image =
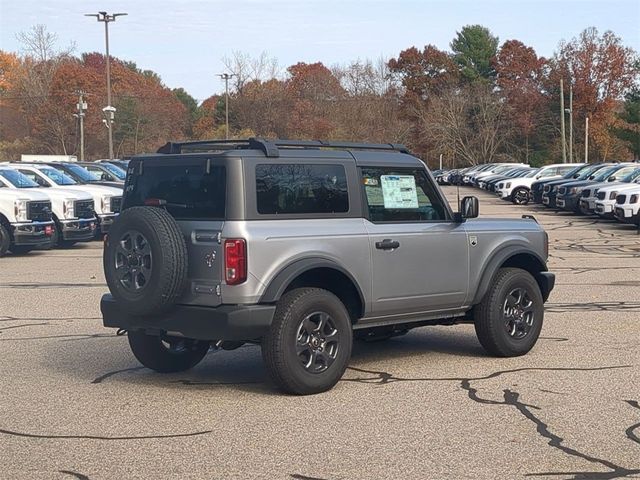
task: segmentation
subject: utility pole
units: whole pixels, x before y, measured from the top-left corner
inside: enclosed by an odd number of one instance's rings
[[[573,148],[574,144],[573,139],[573,87],[571,81],[570,85],[569,106],[569,162],[572,163],[574,162],[573,153]]]
[[[116,109],[111,104],[111,89],[110,66],[109,41],[108,24],[115,21],[117,17],[127,15],[127,13],[116,13],[109,15],[106,11],[102,11],[95,14],[84,14],[87,16],[96,17],[98,22],[103,22],[105,26],[106,64],[107,90],[107,106],[102,110],[105,117],[104,122],[108,131],[109,156],[109,160],[113,160],[114,155],[113,148],[113,134],[112,129]]]
[[[585,147],[584,158],[585,163],[588,163],[588,152],[589,132],[589,117],[586,117],[585,122]]]
[[[84,161],[84,121],[85,113],[84,113],[87,109],[87,104],[82,97],[86,94],[82,91],[78,91],[75,93],[79,95],[79,99],[77,105],[77,113],[72,116],[78,118],[79,122],[80,144],[80,161]]]
[[[441,153],[439,157],[439,167],[441,171],[443,167],[443,154]]]
[[[562,153],[562,162],[566,163],[567,159],[566,144],[565,121],[564,95],[563,81],[564,80],[560,79],[560,100],[561,122],[561,131]]]
[[[235,74],[222,73],[218,75],[221,79],[225,81],[225,115],[226,135],[225,139],[229,139],[229,97],[228,82]]]

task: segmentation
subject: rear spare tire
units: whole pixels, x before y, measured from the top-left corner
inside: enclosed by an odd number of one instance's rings
[[[115,221],[110,230],[104,250],[103,261],[106,280],[112,295],[122,308],[134,314],[143,315],[157,314],[168,310],[177,300],[183,291],[186,282],[188,265],[187,249],[184,237],[174,218],[163,209],[156,207],[133,207],[123,211]]]

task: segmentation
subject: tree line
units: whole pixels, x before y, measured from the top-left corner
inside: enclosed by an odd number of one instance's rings
[[[640,61],[636,52],[625,46],[613,32],[600,33],[591,27],[569,41],[561,41],[551,59],[538,56],[534,49],[515,39],[502,42],[484,26],[470,25],[457,32],[446,52],[432,45],[407,48],[391,59],[355,61],[345,65],[326,66],[322,63],[300,63],[281,69],[276,59],[263,54],[255,58],[237,51],[223,60],[231,77],[229,101],[229,128],[233,139],[251,136],[403,143],[434,167],[442,154],[446,166],[460,166],[495,161],[520,161],[538,165],[562,160],[560,81],[564,82],[565,108],[569,108],[569,90],[572,90],[573,143],[574,161],[582,161],[584,153],[585,118],[589,118],[589,156],[591,160],[626,160],[640,157]],[[106,104],[105,57],[99,53],[74,54],[74,47],[58,49],[56,36],[41,26],[19,35],[24,50],[19,54],[0,50],[0,159],[15,159],[22,153],[78,154],[79,138],[77,103],[81,91],[88,106],[84,119],[86,157],[104,159],[107,145],[102,109]],[[111,58],[113,103],[117,110],[114,126],[114,149],[118,158],[155,150],[168,140],[225,138],[225,95],[213,95],[200,103],[182,88],[169,89],[155,72],[140,69],[134,62]]]

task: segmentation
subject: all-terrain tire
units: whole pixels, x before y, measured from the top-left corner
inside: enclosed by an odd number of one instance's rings
[[[177,337],[163,337],[145,334],[141,331],[129,331],[128,336],[129,344],[134,355],[142,365],[160,373],[172,373],[185,371],[197,365],[206,355],[210,346],[209,342]]]
[[[7,228],[0,222],[0,257],[4,256],[8,251],[11,244],[11,240],[9,232]]]
[[[542,329],[544,314],[544,302],[537,282],[529,272],[516,268],[502,268],[496,273],[488,290],[480,303],[474,308],[474,323],[477,336],[481,344],[490,355],[501,357],[510,357],[524,355],[532,349],[536,342]],[[509,316],[505,315],[505,310],[508,306],[507,299],[511,293],[519,290],[526,291],[528,299],[531,303],[532,324],[526,334],[520,339],[510,334],[510,329]]]
[[[188,255],[184,237],[174,218],[163,209],[155,207],[133,207],[123,211],[111,227],[104,250],[103,261],[106,280],[111,293],[122,308],[138,315],[149,315],[161,313],[172,307],[182,293],[186,282],[188,267]],[[145,280],[144,286],[135,291],[127,287],[119,273],[116,263],[122,261],[122,252],[119,248],[126,237],[133,232],[139,233],[144,237],[150,249],[150,272]]]
[[[350,360],[353,341],[352,326],[348,312],[342,302],[333,294],[325,290],[317,288],[299,288],[286,293],[278,302],[271,327],[261,342],[263,358],[269,374],[278,387],[284,392],[299,395],[315,394],[331,389],[340,379],[344,373]],[[313,372],[304,367],[303,361],[296,351],[299,330],[304,319],[321,311],[330,317],[333,325],[339,336],[335,358],[327,368],[319,372]]]

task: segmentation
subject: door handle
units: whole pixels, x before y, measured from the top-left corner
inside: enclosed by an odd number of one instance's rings
[[[380,242],[376,242],[375,245],[377,249],[386,250],[393,250],[399,248],[400,244],[398,241],[394,241],[390,239],[384,239],[384,240]]]

